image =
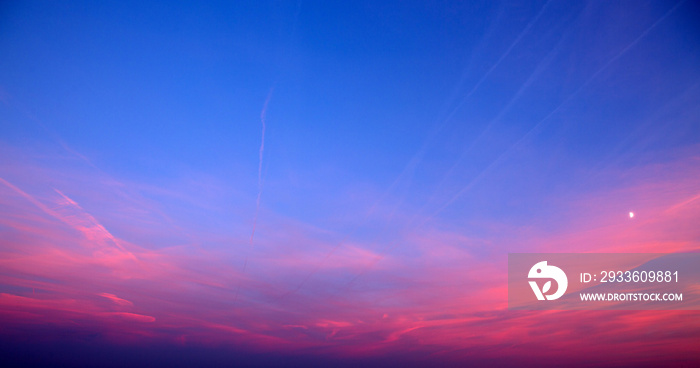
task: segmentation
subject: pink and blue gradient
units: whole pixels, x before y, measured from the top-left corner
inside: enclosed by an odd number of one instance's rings
[[[700,250],[700,42],[697,7],[689,2],[572,3],[554,0],[513,3],[478,2],[437,4],[352,3],[161,4],[88,2],[12,3],[0,5],[0,339],[5,362],[20,365],[194,365],[330,365],[421,366],[442,365],[689,365],[700,361],[700,311],[604,311],[528,312],[507,310],[507,253],[514,252],[695,252]],[[107,352],[110,362],[85,351]]]

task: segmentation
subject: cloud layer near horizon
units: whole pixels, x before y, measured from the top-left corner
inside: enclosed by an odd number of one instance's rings
[[[223,188],[211,183],[209,192],[201,195],[199,186],[156,187],[151,183],[127,183],[114,179],[75,157],[52,158],[49,166],[42,156],[15,150],[17,160],[3,163],[0,265],[0,313],[9,335],[31,326],[78,327],[86,334],[97,331],[106,341],[163,341],[168,343],[247,346],[254,351],[301,351],[318,348],[333,354],[364,356],[404,351],[436,354],[446,359],[461,359],[467,356],[528,356],[532,347],[545,344],[553,356],[579,354],[593,348],[611,356],[624,349],[627,357],[646,357],[650,346],[681,356],[696,355],[694,339],[700,328],[696,312],[507,312],[506,261],[507,252],[665,252],[698,251],[695,241],[700,234],[693,220],[700,215],[697,183],[698,156],[687,156],[627,173],[616,188],[586,192],[561,204],[562,223],[554,229],[544,229],[535,218],[530,226],[516,226],[503,222],[478,223],[479,238],[431,219],[424,227],[395,226],[396,222],[415,217],[412,213],[388,214],[381,209],[367,215],[372,225],[392,229],[388,238],[373,241],[358,228],[352,237],[292,219],[264,209],[256,248],[249,247],[244,226],[220,226],[225,221],[196,221],[195,216],[225,214],[225,208],[212,208],[208,196],[225,196]],[[193,222],[167,211],[172,206],[189,208]],[[232,216],[247,226],[245,210]],[[626,211],[632,202],[637,216],[631,221]],[[248,272],[242,273],[243,258],[249,257]],[[638,334],[649,336],[640,342]]]

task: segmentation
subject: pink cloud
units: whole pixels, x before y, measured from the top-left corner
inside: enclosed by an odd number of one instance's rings
[[[495,222],[480,224],[495,236],[479,236],[439,223],[396,231],[389,243],[359,237],[346,239],[340,234],[273,213],[266,213],[266,223],[259,226],[255,249],[248,248],[246,227],[234,236],[225,228],[190,226],[154,203],[140,200],[122,201],[111,183],[88,194],[69,196],[53,187],[70,188],[71,181],[44,186],[31,185],[18,171],[12,179],[0,179],[0,204],[4,209],[0,221],[0,283],[13,288],[0,294],[0,321],[16,324],[77,324],[107,331],[116,339],[146,339],[187,344],[232,344],[264,351],[293,351],[310,347],[338,355],[365,356],[402,351],[417,351],[453,360],[472,356],[497,357],[506,354],[528,358],[580,356],[593,349],[615,360],[649,358],[653,351],[694,356],[693,338],[700,330],[696,312],[512,312],[507,310],[506,259],[507,251],[669,251],[697,249],[697,220],[700,209],[692,164],[678,162],[657,169],[653,176],[663,178],[652,183],[626,185],[611,191],[602,190],[570,200],[564,209],[566,225],[547,232],[534,225],[525,229]],[[142,223],[121,223],[121,216],[109,216],[112,207],[119,213],[141,214],[142,205],[148,214],[165,213]],[[147,241],[133,234],[172,235],[186,229],[188,233],[167,246]],[[644,336],[650,331],[674,331],[669,337],[638,340],[630,336]],[[242,275],[241,268],[246,250],[250,252],[248,272]],[[201,202],[194,191],[180,194],[194,203]],[[635,220],[628,218],[629,203],[635,203]],[[32,177],[41,177],[42,168],[33,168]],[[235,299],[235,287],[241,284],[241,298]],[[371,220],[380,222],[384,216],[378,213]]]
[[[100,293],[96,295],[98,295],[106,298],[121,306],[133,306],[133,303],[127,300],[118,297],[113,294],[105,293]]]

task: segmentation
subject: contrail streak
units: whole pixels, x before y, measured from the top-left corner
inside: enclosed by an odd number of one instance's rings
[[[461,108],[479,88],[500,65],[522,39],[527,35],[529,31],[538,21],[549,7],[551,0],[548,0],[535,16],[530,21],[494,64],[488,69],[471,89],[452,111],[448,115],[443,121],[444,126]]]
[[[264,150],[265,142],[266,120],[266,114],[269,102],[270,102],[274,89],[274,86],[269,92],[260,115],[261,125],[262,123],[261,144],[259,150],[258,184],[258,192],[256,202],[256,206],[252,230],[249,242],[253,246],[254,233],[255,235],[257,221],[260,205],[262,191],[263,181],[262,177],[263,161]]]
[[[675,5],[630,43],[619,51],[615,56],[610,59],[600,68],[594,73],[578,88],[549,113],[531,128],[520,138],[507,149],[503,152],[464,187],[434,213],[419,223],[415,224],[409,224],[409,228],[416,229],[421,228],[429,221],[454,202],[470,189],[485,175],[494,167],[500,163],[510,152],[521,144],[529,137],[537,132],[540,127],[554,115],[564,106],[573,99],[586,87],[609,67],[636,45],[661,23],[688,0],[681,0]],[[360,277],[366,273],[389,254],[401,242],[395,241],[388,245],[386,250],[381,253],[378,258],[373,260],[345,285],[345,290],[349,290],[350,286]],[[674,207],[678,207],[696,200],[700,197],[699,195]],[[674,209],[672,206],[668,211]]]
[[[266,121],[266,115],[268,106],[275,88],[271,87],[260,114],[260,118],[262,126],[261,138],[261,142],[259,150],[258,182],[258,192],[256,202],[256,207],[254,216],[252,229],[249,241],[250,246],[253,247],[253,241],[256,229],[257,221],[260,205],[262,192],[263,182],[262,172],[265,141]],[[248,260],[248,254],[245,257],[242,274],[245,274]],[[240,281],[233,301],[237,301],[241,287]]]
[[[453,203],[469,190],[488,172],[494,167],[504,160],[505,157],[516,147],[535,132],[548,120],[570,101],[572,100],[586,87],[609,67],[636,45],[686,1],[687,0],[681,0],[631,42],[610,59],[600,68],[594,73],[577,89],[565,99],[553,110],[531,128],[522,137],[503,152],[464,187],[458,192],[448,201],[430,216],[426,219],[419,226],[424,224]]]
[[[487,125],[482,131],[470,144],[466,150],[459,157],[445,174],[440,182],[436,185],[436,191],[440,188],[457,169],[461,163],[465,160],[473,147],[482,139],[486,136],[496,123],[500,121],[503,117],[521,97],[524,93],[539,77],[550,64],[556,55],[560,46],[565,38],[562,38],[548,54],[542,59],[528,78],[520,87],[516,93],[506,105]],[[428,201],[418,212],[411,221],[421,214],[433,201],[435,195],[434,193]]]

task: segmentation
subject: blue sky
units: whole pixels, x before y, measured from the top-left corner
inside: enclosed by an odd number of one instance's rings
[[[45,321],[60,320],[65,309],[51,307],[69,300],[81,300],[80,314],[129,341],[145,331],[163,341],[240,341],[221,330],[252,336],[256,348],[270,349],[272,338],[307,348],[359,354],[379,336],[391,353],[482,347],[509,354],[507,337],[487,334],[504,326],[500,319],[466,326],[488,335],[483,345],[458,334],[466,315],[504,312],[505,260],[508,252],[691,251],[698,250],[698,158],[700,154],[700,50],[697,5],[684,1],[573,2],[555,0],[512,2],[319,2],[298,1],[214,2],[6,2],[0,5],[0,172],[2,195],[2,254],[13,259],[29,248],[46,271],[29,271],[29,261],[2,264],[4,305],[40,303]],[[102,319],[106,313],[156,325],[125,331]],[[443,320],[448,338],[441,339],[423,330],[425,320]],[[669,339],[659,350],[677,352],[689,344]],[[39,303],[21,287],[47,290]],[[697,337],[698,324],[673,328]],[[480,303],[464,292],[466,286],[484,299]],[[184,294],[175,297],[162,291],[172,286]],[[120,309],[102,309],[106,297]],[[212,302],[204,306],[187,302],[199,298]],[[574,331],[578,320],[562,317]],[[495,273],[487,280],[476,271]]]

